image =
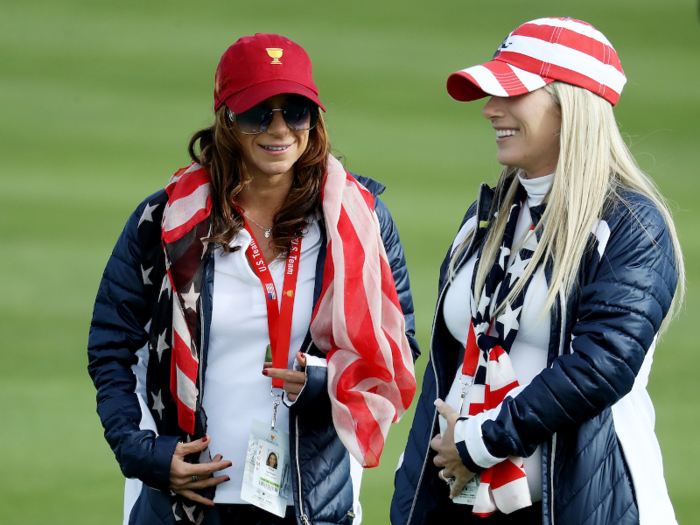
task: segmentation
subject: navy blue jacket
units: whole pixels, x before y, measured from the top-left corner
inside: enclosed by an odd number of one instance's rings
[[[125,476],[142,480],[144,488],[132,511],[130,524],[174,524],[169,495],[170,462],[178,441],[175,436],[157,436],[151,430],[140,430],[141,409],[135,392],[136,379],[130,367],[138,362],[136,353],[148,340],[147,325],[149,321],[148,299],[143,280],[143,263],[137,235],[138,225],[146,205],[164,197],[163,190],[146,199],[131,216],[108,262],[97,294],[88,345],[89,372],[97,389],[97,410],[105,430],[105,435]],[[326,368],[308,366],[306,385],[291,409],[289,429],[293,471],[292,482],[296,516],[300,524],[352,524],[353,496],[349,455],[334,429],[326,383]],[[375,197],[375,208],[380,224],[382,238],[392,270],[400,303],[406,320],[406,332],[415,360],[420,352],[414,337],[415,325],[409,279],[402,245],[389,211],[377,196],[385,190],[384,186],[368,178],[355,176]],[[212,251],[205,259],[201,318],[203,371],[206,371],[208,336],[211,321],[214,271]],[[314,305],[320,295],[327,244],[323,242],[318,258],[314,297]],[[303,348],[305,352],[323,357],[307,333]],[[217,525],[215,514],[209,513],[203,525]]]
[[[542,445],[543,524],[560,525],[607,524],[629,525],[639,523],[639,515],[629,471],[614,428],[611,406],[629,392],[672,301],[677,282],[672,243],[663,217],[648,198],[626,193],[624,202],[613,202],[603,218],[609,228],[609,237],[601,240],[593,236],[582,262],[576,286],[563,304],[560,297],[551,312],[548,365],[517,397],[507,397],[497,418],[482,424],[483,440],[491,456],[504,458],[510,455],[527,457]],[[395,476],[395,492],[391,506],[391,520],[394,525],[426,523],[426,515],[440,502],[448,501],[445,483],[438,478],[429,439],[439,432],[434,399],[445,399],[457,371],[460,346],[445,326],[442,301],[449,286],[448,267],[451,255],[449,251],[440,271],[439,294],[430,347],[430,358],[402,463]],[[494,199],[498,199],[493,190],[482,184],[478,201],[469,209],[462,224],[476,215],[478,228],[470,245],[458,262],[457,270],[469,259],[483,242]],[[474,473],[481,470],[470,457],[466,447],[458,447],[464,464]],[[530,210],[535,224],[540,220],[546,204]],[[544,267],[548,281],[551,275],[551,265]]]

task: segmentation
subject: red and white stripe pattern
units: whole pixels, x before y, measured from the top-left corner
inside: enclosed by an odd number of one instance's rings
[[[588,23],[569,18],[543,18],[523,24],[513,31],[500,46],[491,62],[465,69],[453,74],[448,78],[447,89],[452,97],[460,101],[471,101],[490,95],[502,97],[515,96],[536,90],[556,80],[584,88],[606,99],[613,105],[617,104],[626,79],[616,51],[604,35]]]
[[[412,354],[405,333],[405,323],[374,209],[374,197],[347,172],[336,158],[329,156],[327,173],[323,189],[323,211],[326,224],[328,243],[321,296],[312,317],[311,332],[314,343],[328,356],[328,386],[334,423],[339,436],[350,453],[366,468],[378,465],[390,424],[399,420],[411,403],[416,387]]]
[[[498,511],[508,514],[532,504],[522,457],[510,456],[503,461],[481,472],[479,485],[472,513],[484,517]],[[486,368],[486,385],[473,384],[469,409],[469,415],[474,416],[499,407],[507,395],[512,393],[519,385],[508,354],[499,346],[495,346],[489,353],[488,363],[484,362],[484,356],[481,352],[479,366]]]
[[[193,334],[196,324],[196,301],[201,289],[201,275],[197,270],[201,262],[202,246],[192,242],[190,233],[202,228],[211,211],[211,186],[209,173],[198,164],[194,164],[175,173],[166,188],[169,198],[163,217],[162,235],[167,271],[173,289],[172,312],[172,344],[170,389],[178,409],[178,425],[191,436],[195,431],[195,416],[198,396],[197,381],[199,366],[199,354]]]
[[[469,408],[469,415],[475,415],[499,406],[509,393],[519,386],[511,361],[508,355],[500,346],[496,346],[490,351],[488,363],[481,363],[487,367],[486,377],[487,381],[485,385],[473,384]],[[483,354],[481,358],[483,361]]]
[[[486,518],[498,510],[507,514],[531,505],[531,499],[527,480],[524,474],[524,466],[523,459],[519,457],[509,456],[506,460],[493,467],[482,472],[480,476],[480,483],[472,513]]]

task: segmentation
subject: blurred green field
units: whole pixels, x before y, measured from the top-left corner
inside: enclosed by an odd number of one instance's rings
[[[16,524],[112,524],[121,523],[123,478],[104,438],[94,407],[94,390],[87,374],[85,348],[94,297],[105,262],[128,215],[143,198],[163,186],[176,169],[188,163],[185,146],[192,132],[210,123],[214,71],[221,53],[238,37],[256,32],[279,32],[304,46],[312,58],[335,151],[345,156],[347,168],[382,181],[389,187],[384,196],[400,229],[407,254],[424,357],[416,364],[421,377],[426,364],[438,266],[480,181],[494,181],[499,172],[493,134],[480,112],[481,103],[459,104],[449,99],[444,87],[448,73],[487,60],[509,31],[524,21],[543,16],[569,16],[584,19],[604,32],[618,51],[629,80],[616,112],[638,161],[672,202],[688,268],[688,295],[685,309],[658,349],[649,387],[657,409],[657,429],[665,460],[667,481],[680,524],[700,523],[697,510],[700,493],[700,386],[693,327],[700,317],[700,206],[700,134],[695,120],[700,114],[700,28],[695,0],[669,0],[401,1],[214,2],[210,1],[0,0],[0,242],[0,277],[5,299],[1,301],[0,390],[3,424],[0,452],[0,522]],[[365,473],[362,498],[367,525],[387,523],[393,473],[413,416],[411,412],[393,429],[380,466]]]

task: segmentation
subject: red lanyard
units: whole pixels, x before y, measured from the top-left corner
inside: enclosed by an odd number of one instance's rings
[[[290,343],[295,292],[297,283],[301,238],[297,237],[292,240],[286,263],[282,297],[281,308],[278,307],[277,294],[275,285],[266,262],[251,230],[246,223],[246,228],[252,239],[246,253],[260,279],[265,294],[268,318],[268,324],[273,368],[287,368]],[[272,388],[283,388],[284,379],[272,378]]]

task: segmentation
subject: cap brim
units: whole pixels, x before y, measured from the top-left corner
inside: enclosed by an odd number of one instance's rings
[[[227,99],[225,103],[230,110],[237,114],[242,113],[261,103],[271,97],[282,94],[295,94],[303,96],[307,98],[319,106],[324,112],[326,111],[319,99],[317,93],[305,86],[295,82],[287,80],[274,80],[251,86],[235,94]]]
[[[452,98],[459,101],[472,101],[489,96],[508,97],[515,96],[534,91],[543,87],[555,80],[523,70],[498,59],[484,64],[471,67],[454,73],[447,78],[447,91]]]

